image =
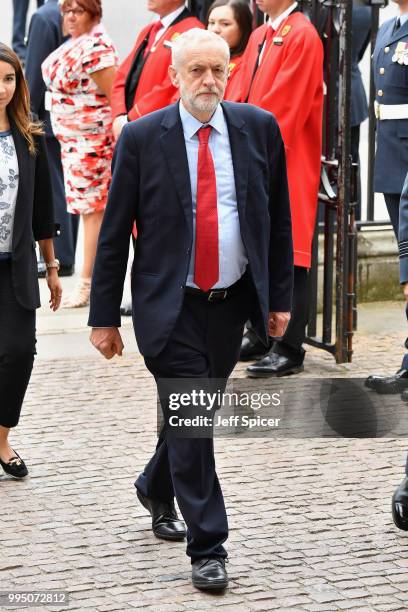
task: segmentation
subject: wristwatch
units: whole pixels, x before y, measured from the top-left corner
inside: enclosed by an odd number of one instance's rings
[[[58,259],[54,259],[54,260],[50,262],[46,262],[45,265],[47,270],[54,268],[56,268],[58,272],[60,268],[60,263]]]

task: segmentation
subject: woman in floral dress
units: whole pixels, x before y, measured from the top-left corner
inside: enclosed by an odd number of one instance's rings
[[[101,0],[64,0],[61,5],[64,30],[72,37],[48,57],[42,65],[43,77],[47,86],[46,107],[50,111],[53,130],[60,143],[68,211],[73,214],[81,214],[84,226],[84,262],[80,280],[73,292],[62,304],[66,307],[79,307],[89,304],[90,286],[99,232],[107,199],[107,195],[110,182],[110,167],[113,149],[112,121],[110,103],[110,94],[118,60],[117,53],[100,20],[102,16]]]

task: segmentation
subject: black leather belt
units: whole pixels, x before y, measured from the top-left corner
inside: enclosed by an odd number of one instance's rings
[[[220,288],[214,289],[207,291],[203,291],[199,289],[188,286],[185,287],[184,290],[186,294],[198,297],[206,301],[212,302],[215,301],[223,301],[229,297],[237,293],[241,289],[245,282],[247,278],[247,273],[245,273],[237,282],[230,286],[226,288]]]

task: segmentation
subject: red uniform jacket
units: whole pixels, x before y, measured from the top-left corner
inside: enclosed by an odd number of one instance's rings
[[[195,27],[204,28],[203,24],[194,17],[189,16],[179,21],[174,25],[170,26],[155,46],[155,51],[150,52],[143,67],[135,95],[133,108],[127,113],[125,101],[125,88],[126,80],[134,59],[140,46],[152,27],[152,23],[142,29],[138,37],[134,48],[118,69],[113,86],[111,106],[113,119],[120,115],[128,114],[129,120],[134,120],[149,113],[162,108],[177,100],[179,96],[178,91],[171,83],[168,73],[168,67],[171,62],[171,49],[163,45],[165,41],[170,41],[182,33]]]
[[[237,100],[252,103],[274,114],[279,124],[285,145],[292,219],[294,250],[294,262],[296,266],[311,267],[311,246],[315,223],[321,161],[323,97],[323,47],[315,28],[301,12],[294,12],[287,17],[274,35],[275,39],[281,37],[282,45],[271,44],[263,58],[252,81],[260,46],[265,38],[267,25],[262,25],[253,32],[244,55],[243,64],[240,71],[241,93]]]
[[[241,92],[241,78],[242,74],[241,70],[242,64],[243,54],[231,58],[229,66],[229,75],[226,90],[224,96],[225,100],[234,101],[239,101]]]

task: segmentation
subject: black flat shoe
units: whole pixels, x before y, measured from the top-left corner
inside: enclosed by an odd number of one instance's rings
[[[195,587],[201,590],[209,590],[213,591],[224,590],[228,585],[228,575],[225,568],[226,559],[219,558],[202,558],[197,560],[192,563],[192,582]]]
[[[408,531],[408,478],[405,478],[399,486],[394,493],[392,500],[392,514],[393,520],[396,526],[401,530]]]
[[[147,509],[152,517],[152,529],[155,536],[165,540],[180,541],[184,539],[186,535],[186,529],[183,521],[179,519],[174,506],[174,502],[163,502],[154,500],[144,495],[136,488],[136,493],[139,500],[143,507]]]
[[[239,359],[241,361],[249,361],[257,359],[260,359],[266,355],[268,350],[266,346],[261,342],[256,334],[249,328],[244,335],[242,340]]]
[[[17,456],[12,458],[9,462],[5,463],[0,458],[0,463],[5,473],[11,476],[16,479],[22,479],[28,475],[28,470],[24,462],[16,452],[17,451],[13,451]]]
[[[380,394],[394,394],[401,393],[406,389],[408,389],[408,370],[402,368],[394,374],[390,376],[370,375],[365,381],[364,385]]]
[[[257,378],[280,377],[298,373],[304,370],[303,362],[296,362],[286,356],[270,351],[265,357],[256,363],[245,369],[249,377],[253,378]]]

